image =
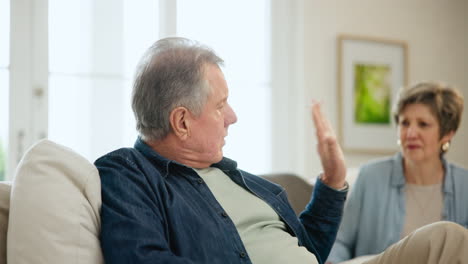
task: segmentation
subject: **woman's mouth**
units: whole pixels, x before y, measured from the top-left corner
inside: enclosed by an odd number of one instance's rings
[[[408,143],[407,148],[411,150],[420,148],[420,146],[415,144],[409,144]]]

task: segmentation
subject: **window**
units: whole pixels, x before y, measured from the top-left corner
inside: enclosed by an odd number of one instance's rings
[[[79,0],[69,1],[49,0],[49,58],[50,64],[49,87],[49,138],[72,148],[92,161],[107,152],[122,146],[132,146],[136,136],[134,120],[130,102],[132,79],[136,64],[144,51],[160,37],[159,10],[158,1],[103,1]],[[237,160],[242,168],[258,173],[269,171],[271,165],[270,130],[270,85],[268,68],[269,52],[269,18],[268,1],[198,1],[184,1],[177,1],[176,15],[164,19],[172,19],[176,18],[176,35],[195,39],[213,48],[226,62],[225,73],[231,93],[231,103],[239,118],[238,124],[231,127],[225,148],[225,155]],[[242,13],[242,21],[238,18]],[[171,32],[167,28],[164,32]]]
[[[135,125],[130,105],[131,81],[135,67],[141,52],[158,38],[158,21],[154,14],[158,12],[157,1],[107,1],[77,0],[71,1],[49,0],[49,50],[50,57],[49,96],[49,138],[72,148],[92,161],[111,150],[124,146],[132,146],[136,138]]]
[[[10,40],[9,36],[10,28],[10,0],[0,0],[0,180],[4,180],[6,177],[6,171],[8,154],[9,114],[9,46]]]
[[[214,49],[225,61],[224,73],[230,90],[230,103],[238,117],[238,122],[230,127],[224,150],[224,155],[237,161],[240,168],[255,173],[266,173],[271,171],[271,87],[269,67],[270,63],[270,18],[269,1],[265,0],[252,1],[246,0],[231,1],[189,0],[178,0],[177,5],[177,34],[186,37],[198,40]]]
[[[254,173],[266,173],[272,170],[272,149],[271,108],[272,94],[270,70],[271,30],[270,0],[249,1],[245,0],[234,1],[144,0],[135,1],[127,0],[54,0],[14,1],[0,0],[0,80],[1,90],[0,137],[4,150],[10,145],[9,167],[15,167],[27,148],[41,138],[45,137],[71,148],[91,161],[104,154],[119,147],[132,146],[137,136],[130,100],[133,75],[136,64],[145,50],[159,38],[174,35],[195,39],[213,48],[226,62],[223,70],[230,88],[230,102],[238,116],[238,123],[231,127],[224,151],[226,156],[238,161],[240,167]],[[8,47],[8,34],[10,26],[12,47]],[[12,136],[8,137],[8,118],[13,121],[9,129]],[[8,92],[8,81],[12,87]],[[14,98],[9,103],[7,97]],[[11,108],[8,114],[8,102]]]

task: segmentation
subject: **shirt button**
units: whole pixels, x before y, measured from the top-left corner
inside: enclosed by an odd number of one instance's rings
[[[223,211],[221,214],[222,216],[226,218],[227,217],[228,217],[227,213]]]
[[[200,178],[197,180],[199,184],[202,184],[204,182],[202,178]]]
[[[241,258],[245,258],[246,257],[246,253],[244,252],[240,252],[239,255]]]

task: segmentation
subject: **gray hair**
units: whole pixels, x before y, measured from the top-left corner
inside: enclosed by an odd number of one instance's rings
[[[142,138],[149,141],[162,139],[170,133],[171,129],[169,118],[171,111],[177,107],[185,107],[196,116],[200,115],[203,107],[211,91],[208,83],[204,76],[206,64],[213,64],[221,67],[224,61],[215,54],[213,50],[195,41],[184,38],[173,37],[159,40],[152,45],[145,53],[138,64],[135,75],[132,97],[132,107],[136,121],[136,128]]]

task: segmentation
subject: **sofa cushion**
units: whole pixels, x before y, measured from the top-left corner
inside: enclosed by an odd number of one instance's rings
[[[100,180],[97,169],[87,160],[70,149],[47,140],[42,140],[31,148],[24,156],[17,168],[15,177],[12,184],[9,222],[7,240],[7,257],[8,263],[20,264],[25,263],[48,264],[79,263],[88,264],[103,263],[99,240],[101,196],[100,187]]]
[[[6,241],[8,222],[8,218],[10,201],[10,197],[11,183],[9,182],[0,182],[0,264],[6,264]]]

